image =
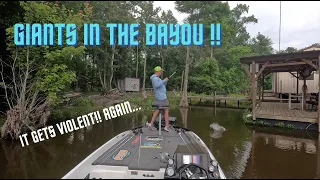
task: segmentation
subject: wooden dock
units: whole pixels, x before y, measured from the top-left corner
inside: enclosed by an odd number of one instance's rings
[[[188,96],[189,99],[195,98],[199,99],[210,100],[214,100],[212,101],[217,100],[215,101],[224,100],[232,100],[237,101],[246,100],[250,100],[249,98],[241,97],[227,97],[219,96],[221,97],[217,96],[216,97],[214,96]]]
[[[209,96],[210,95],[206,96],[188,96],[189,104],[191,104],[192,99],[199,99],[201,103],[201,100],[211,100],[215,103],[215,107],[218,105],[216,104],[218,101],[219,107],[221,102],[221,101],[225,101],[224,103],[226,108],[226,104],[227,100],[230,101],[237,101],[238,103],[238,109],[240,106],[240,101],[246,101],[250,100],[249,98],[245,97],[235,97],[221,96],[215,95]]]
[[[281,120],[312,123],[317,123],[317,119],[318,115],[317,112],[311,112],[303,110],[302,111],[299,103],[293,103],[292,106],[293,109],[289,109],[288,103],[277,103],[271,102],[273,103],[267,102],[262,102],[258,108],[256,110],[256,118],[259,119],[264,119]]]

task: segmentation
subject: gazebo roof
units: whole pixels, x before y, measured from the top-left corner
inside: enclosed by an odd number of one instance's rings
[[[302,69],[307,66],[312,68],[313,72],[314,71],[318,70],[318,63],[320,56],[320,50],[316,50],[318,51],[307,51],[291,53],[276,54],[261,56],[257,56],[240,58],[240,62],[243,64],[247,64],[248,65],[253,63],[254,62],[255,64],[259,64],[259,69],[263,68],[264,73],[265,72],[291,72],[298,71]]]

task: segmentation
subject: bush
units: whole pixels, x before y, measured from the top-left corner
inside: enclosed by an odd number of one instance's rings
[[[80,107],[89,106],[93,106],[94,104],[93,100],[89,98],[85,97],[81,97],[77,99],[76,98],[75,105],[76,106]]]
[[[81,97],[76,99],[75,98],[75,102],[74,106],[69,107],[61,106],[56,107],[52,110],[49,122],[49,124],[52,124],[70,119],[75,118],[79,116],[87,114],[94,111],[102,110],[102,107],[96,106],[94,106],[94,103],[92,99],[85,97]]]

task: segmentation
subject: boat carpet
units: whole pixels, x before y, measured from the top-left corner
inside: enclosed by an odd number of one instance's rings
[[[157,130],[153,131],[143,126],[141,134],[130,134],[125,137],[109,149],[93,162],[92,165],[124,166],[126,166],[131,170],[140,170],[159,171],[160,168],[166,168],[167,164],[162,162],[161,159],[160,153],[164,152],[168,153],[170,159],[176,152],[183,153],[189,153],[194,154],[199,153],[204,154],[208,152],[201,146],[192,139],[189,134],[183,132],[179,134],[179,133],[172,129],[170,132],[162,131],[160,137]]]

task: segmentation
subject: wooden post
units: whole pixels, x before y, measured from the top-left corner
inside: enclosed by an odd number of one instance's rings
[[[307,91],[306,87],[307,88],[306,82],[306,78],[304,78],[303,93],[303,99],[302,97],[303,101],[302,99],[303,105],[302,103],[303,109],[302,110],[306,109],[306,103]]]
[[[317,107],[318,111],[317,109],[318,115],[318,132],[320,132],[320,109],[319,111],[320,107],[320,103],[319,99],[320,101],[320,97],[318,94],[318,109]],[[318,85],[319,89],[318,87],[318,92],[320,92],[320,70],[318,65],[318,76],[319,76],[318,81]],[[320,65],[320,55],[319,53],[318,62],[319,60],[318,64]]]
[[[304,93],[302,93],[301,105],[301,109],[304,110],[304,100],[305,96],[304,98]]]
[[[299,71],[297,71],[297,87],[296,92],[297,90],[297,95],[299,95]],[[297,96],[297,100],[298,102],[298,98]]]
[[[280,96],[280,101],[282,104],[282,80],[280,80],[280,87],[279,87],[281,95]]]
[[[274,77],[275,89],[275,94],[278,94],[278,80],[277,73],[274,73]]]
[[[256,65],[254,60],[252,63],[252,69],[251,67],[252,73],[251,71],[252,87],[252,114],[253,120],[256,120],[255,114],[256,102],[256,77],[255,79],[256,71]]]
[[[291,91],[289,94],[289,109],[291,109]]]
[[[257,76],[257,80],[256,78],[257,82],[258,87],[257,85],[258,94],[258,98],[260,102],[261,96],[261,78]]]
[[[264,80],[265,76],[263,74],[262,77],[262,103],[264,99]]]

